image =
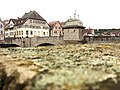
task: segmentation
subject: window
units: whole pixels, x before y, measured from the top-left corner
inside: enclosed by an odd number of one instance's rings
[[[75,32],[75,30],[72,31]]]
[[[18,30],[16,34],[18,35]]]
[[[21,31],[22,36],[23,35],[23,31]]]
[[[39,23],[37,20],[36,23]]]
[[[28,25],[25,25],[25,28],[28,28]]]
[[[19,35],[21,35],[21,32],[19,30]]]
[[[1,31],[1,34],[3,34],[3,31]]]
[[[31,31],[30,34],[33,35],[33,31]]]
[[[59,34],[61,37],[62,35],[61,30]]]
[[[30,23],[32,23],[32,20],[30,20]]]
[[[26,31],[26,35],[28,35],[28,31]]]
[[[35,28],[35,26],[32,27]]]
[[[15,35],[16,37],[16,33],[15,31]]]
[[[40,31],[38,31],[39,36],[40,35]]]
[[[43,32],[43,35],[45,35],[45,32]]]
[[[61,27],[58,28],[61,29]]]
[[[14,27],[13,26],[13,24],[10,24],[10,28]]]
[[[37,26],[39,27],[40,30],[41,28],[41,26]]]
[[[57,27],[54,28],[57,29]]]
[[[41,22],[41,24],[45,24],[45,22]]]
[[[32,25],[30,25],[30,28],[32,28]]]
[[[33,22],[34,23],[35,23],[34,19]]]
[[[14,32],[10,32],[10,35],[14,35]]]
[[[18,28],[21,28],[21,26],[18,26]]]
[[[20,35],[20,31],[18,31],[18,35]]]
[[[0,27],[3,28],[2,24],[1,23]]]
[[[43,28],[44,29],[45,29],[44,25]]]
[[[54,34],[57,34],[57,31],[54,31]]]
[[[8,36],[8,33],[5,33],[5,36]]]

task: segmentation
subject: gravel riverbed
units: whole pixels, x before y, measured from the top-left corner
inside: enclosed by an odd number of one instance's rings
[[[75,44],[59,46],[36,47],[26,48],[19,48],[21,47],[13,48],[0,48],[0,90],[16,90],[15,88],[17,88],[17,90],[119,90],[119,86],[118,85],[117,89],[113,89],[115,85],[116,85],[120,82],[120,78],[118,81],[120,70],[120,43],[112,43],[106,44],[102,43],[104,44]],[[13,83],[13,79],[8,82],[5,82],[9,79],[3,79],[4,75],[2,71],[3,69],[7,78],[8,77],[12,76],[16,79]],[[107,81],[106,83],[107,87],[101,83],[108,80],[109,78],[111,83],[112,82],[109,86]],[[22,86],[20,87],[16,86],[15,82],[16,83]],[[18,74],[14,73],[17,72]],[[11,85],[13,84],[14,86]]]

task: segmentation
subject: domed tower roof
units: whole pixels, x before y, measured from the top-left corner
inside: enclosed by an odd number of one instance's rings
[[[82,21],[79,19],[79,14],[77,19],[76,17],[76,14],[75,13],[74,18],[71,18],[71,17],[65,22],[65,26],[62,28],[73,28],[71,27],[76,28],[85,28]]]

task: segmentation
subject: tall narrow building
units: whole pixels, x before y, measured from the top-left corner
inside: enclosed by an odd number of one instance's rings
[[[61,23],[58,21],[52,21],[54,22],[49,22],[49,23],[51,30],[51,36],[59,36],[57,37],[63,36],[63,29]]]

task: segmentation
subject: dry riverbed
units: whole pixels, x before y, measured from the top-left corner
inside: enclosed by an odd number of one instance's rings
[[[120,43],[111,43],[109,44],[82,44],[84,45],[78,44],[71,45],[57,46],[40,47],[28,48],[19,48],[21,47],[15,48],[0,48],[0,90],[84,90],[119,90],[120,80],[119,78],[120,74]]]

